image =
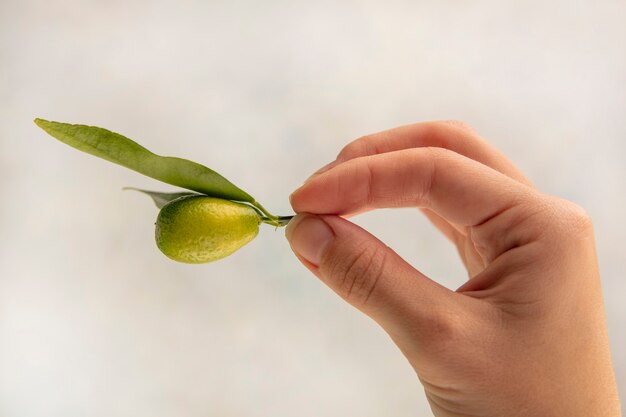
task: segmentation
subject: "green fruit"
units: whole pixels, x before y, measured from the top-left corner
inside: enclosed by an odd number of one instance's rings
[[[155,235],[157,246],[165,255],[174,260],[187,263],[205,263],[215,261],[230,255],[254,239],[258,233],[261,218],[255,209],[248,205],[218,198],[194,195],[181,197],[166,204],[160,211],[157,219]]]

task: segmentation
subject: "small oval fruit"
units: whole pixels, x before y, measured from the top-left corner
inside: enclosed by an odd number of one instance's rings
[[[172,201],[165,205],[159,213],[156,224],[155,237],[158,248],[167,256],[172,259],[180,262],[197,264],[215,261],[230,255],[254,239],[258,233],[261,218],[255,209],[248,205],[227,200],[205,196],[185,196]]]

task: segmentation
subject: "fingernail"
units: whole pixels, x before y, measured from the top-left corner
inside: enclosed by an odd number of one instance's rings
[[[335,160],[325,165],[321,168],[315,172],[304,181],[304,183],[308,182],[309,181],[316,176],[321,174],[322,173],[329,170],[333,167],[340,161],[336,160]]]
[[[334,238],[334,234],[331,228],[318,216],[306,214],[299,214],[288,223],[286,230],[286,236],[289,241],[293,251],[314,265],[318,266],[325,249]]]
[[[304,185],[305,184],[315,177],[330,169],[339,163],[339,162],[340,161],[336,160],[327,164],[315,172],[305,180],[303,184],[290,194],[289,199],[290,202],[293,207],[293,203],[292,201],[294,194],[296,194]]]

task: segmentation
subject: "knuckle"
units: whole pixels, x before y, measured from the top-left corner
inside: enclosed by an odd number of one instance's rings
[[[376,245],[365,245],[349,256],[344,256],[340,259],[337,259],[331,269],[331,274],[336,282],[337,291],[341,297],[357,307],[361,307],[367,304],[372,296],[375,292],[380,280],[384,274],[386,261],[386,250]]]
[[[593,232],[593,223],[590,215],[585,209],[577,204],[570,201],[555,197],[553,197],[554,201],[553,206],[554,207],[553,214],[554,224],[559,231],[572,237],[583,235],[587,235]]]
[[[430,338],[431,340],[436,339],[439,341],[444,340],[454,340],[459,332],[457,322],[452,315],[443,311],[434,311],[429,318],[430,324],[428,329]]]
[[[574,232],[587,232],[593,229],[593,223],[590,215],[584,208],[574,203],[565,200],[563,211],[563,217],[568,229]]]
[[[458,349],[459,344],[465,344],[474,337],[472,329],[473,325],[466,317],[457,312],[453,309],[437,309],[437,311],[432,311],[428,319],[429,321],[428,326],[424,326],[420,331],[422,333],[420,339],[423,340],[424,348],[428,349],[432,355],[435,355],[441,358],[452,355],[458,355]]]

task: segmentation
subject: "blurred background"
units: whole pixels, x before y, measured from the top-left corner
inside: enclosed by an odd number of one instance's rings
[[[381,329],[326,289],[293,257],[282,231],[265,226],[256,240],[226,260],[201,266],[173,263],[159,253],[152,237],[157,210],[144,195],[120,191],[124,185],[167,191],[170,187],[72,149],[48,137],[31,122],[34,117],[102,126],[129,136],[157,153],[191,158],[213,168],[255,196],[275,214],[291,214],[287,196],[312,172],[333,159],[344,144],[362,135],[408,123],[432,119],[462,119],[511,157],[541,190],[573,200],[588,209],[595,223],[613,356],[622,398],[626,398],[626,262],[624,257],[626,180],[626,4],[622,1],[344,1],[243,1],[0,0],[0,383],[0,416],[173,416],[428,416],[431,412],[413,370]],[[452,289],[460,285],[466,277],[453,249],[414,209],[377,211],[354,218],[422,271]]]

